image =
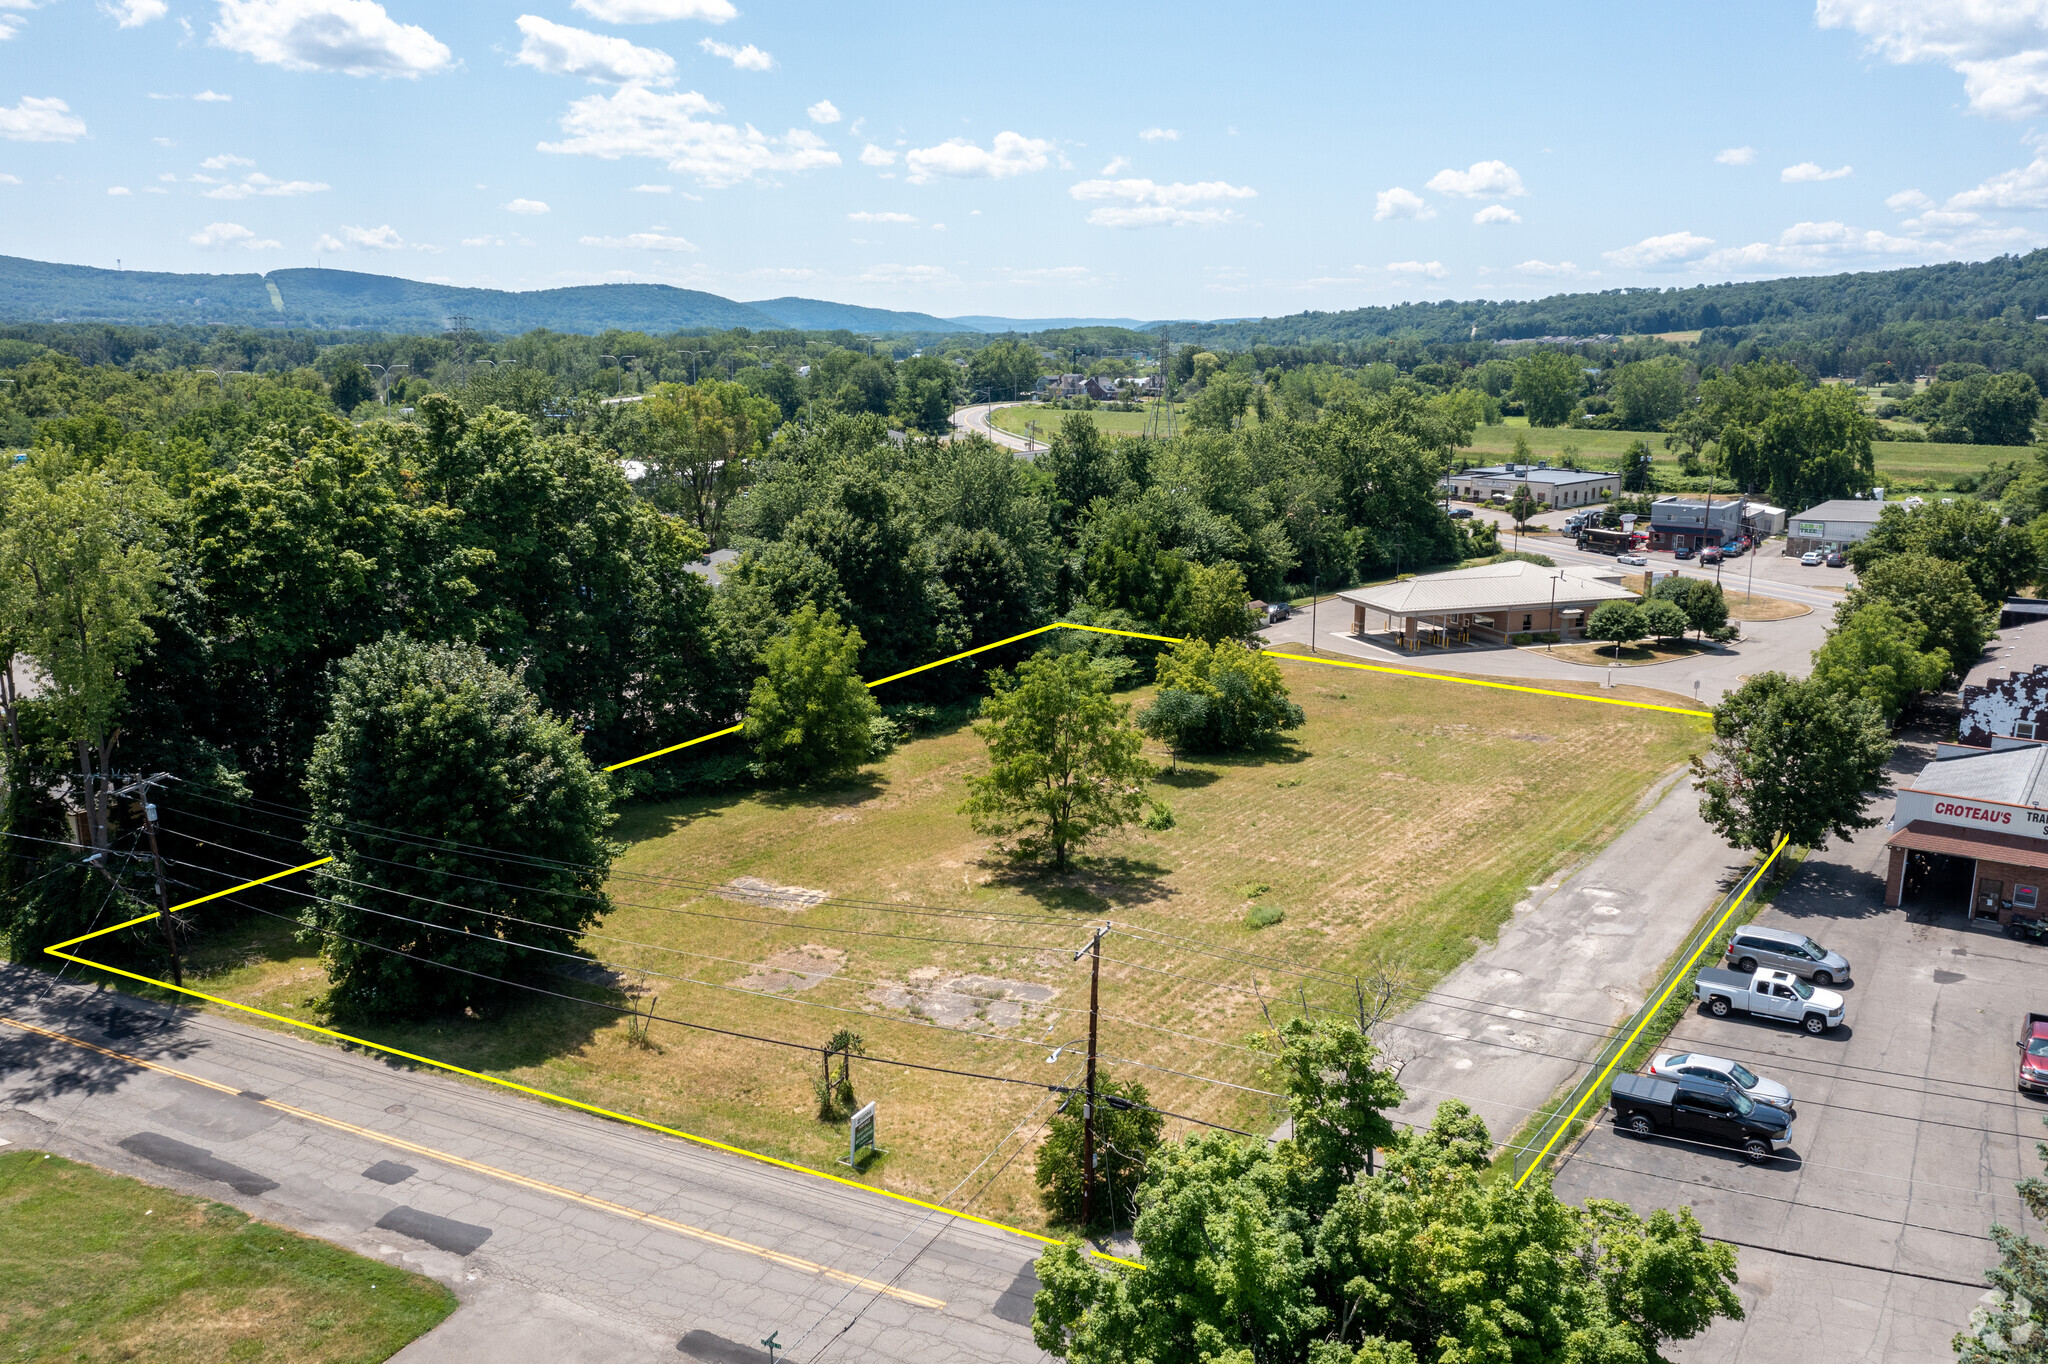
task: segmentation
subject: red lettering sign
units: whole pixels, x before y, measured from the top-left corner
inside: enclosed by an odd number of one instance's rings
[[[1945,801],[1937,801],[1933,808],[1936,814],[1980,822],[2005,825],[2011,824],[2011,811],[1997,810]]]

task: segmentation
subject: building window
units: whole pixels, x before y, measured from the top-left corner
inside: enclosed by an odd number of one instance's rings
[[[2037,739],[2037,724],[2032,721],[2024,721],[2014,724],[2014,736],[2021,739],[2032,740]]]
[[[1523,618],[1522,631],[1526,633],[1531,631],[1533,627],[1533,618],[1532,614],[1525,614]]]

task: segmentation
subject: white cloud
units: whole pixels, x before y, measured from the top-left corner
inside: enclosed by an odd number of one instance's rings
[[[773,56],[750,43],[736,47],[706,37],[700,40],[699,49],[712,56],[727,60],[738,70],[767,71],[774,67]]]
[[[716,24],[725,22],[737,16],[738,11],[729,0],[573,0],[573,7],[602,21],[617,24],[646,23],[699,19]]]
[[[102,0],[101,10],[116,20],[120,28],[138,27],[164,17],[168,12],[168,0]]]
[[[943,232],[948,230],[947,225],[943,223],[935,223],[930,226],[930,231]]]
[[[1847,260],[1867,260],[1890,264],[1900,256],[1921,257],[1941,253],[1941,246],[1872,230],[1858,230],[1838,221],[1796,223],[1782,232],[1776,242],[1761,242],[1715,251],[1697,262],[1706,271],[1733,274],[1767,274],[1827,268]]]
[[[23,183],[20,178],[10,174],[0,173],[0,184],[13,185],[20,185]]]
[[[1950,196],[1945,207],[1952,209],[2036,210],[2048,208],[2048,155],[2038,155],[2029,165],[2002,172],[1983,181],[1976,188]]]
[[[1028,138],[1011,131],[999,132],[988,150],[959,137],[933,147],[913,149],[906,153],[909,183],[924,184],[938,177],[961,178],[1008,178],[1045,169],[1049,164],[1053,144],[1050,140]]]
[[[447,69],[453,62],[451,50],[420,26],[397,23],[376,0],[219,0],[221,13],[211,29],[212,43],[287,70],[338,72],[354,76],[415,77]]]
[[[405,244],[400,235],[388,224],[373,228],[345,226],[341,229],[342,236],[349,245],[362,249],[383,250],[400,250]]]
[[[190,97],[197,102],[232,102],[233,95],[219,93],[209,89],[200,92]]]
[[[1115,156],[1103,167],[1099,174],[1104,177],[1114,176],[1129,168],[1131,163],[1128,158],[1121,156]]]
[[[869,142],[863,149],[858,158],[862,164],[875,167],[893,166],[898,154]]]
[[[565,140],[538,144],[543,152],[597,156],[605,160],[637,155],[664,161],[670,170],[694,175],[701,183],[718,188],[735,184],[761,173],[807,170],[840,164],[840,156],[809,131],[792,129],[779,139],[768,137],[749,125],[738,127],[699,116],[720,113],[723,107],[694,91],[664,94],[629,85],[609,95],[594,95],[573,101],[560,120]]]
[[[1440,261],[1432,260],[1427,262],[1417,261],[1391,262],[1385,267],[1388,272],[1408,276],[1421,276],[1434,279],[1445,278],[1449,272]]]
[[[1827,170],[1812,162],[1804,162],[1782,169],[1780,178],[1782,183],[1809,183],[1833,180],[1847,177],[1852,174],[1852,166],[1844,165],[1833,170]]]
[[[1437,212],[1418,195],[1402,187],[1397,186],[1377,193],[1374,220],[1406,219],[1420,221],[1433,218]]]
[[[550,212],[550,206],[542,201],[523,198],[516,198],[500,206],[506,211],[519,215],[536,216]]]
[[[620,249],[631,249],[662,252],[693,252],[698,249],[684,238],[651,232],[642,232],[622,236],[584,236],[578,239],[581,245]]]
[[[634,186],[627,192],[655,194],[668,194],[672,192],[673,187],[669,185],[649,183]]]
[[[68,104],[60,98],[24,96],[14,108],[0,107],[0,138],[17,141],[44,142],[71,142],[87,134],[85,122],[70,112]]]
[[[279,181],[259,173],[252,173],[238,183],[221,184],[205,192],[205,197],[227,200],[236,200],[258,195],[269,197],[295,197],[327,191],[332,187],[328,183],[299,180]]]
[[[1520,263],[1513,268],[1520,273],[1542,277],[1577,277],[1581,272],[1574,263],[1567,261],[1552,263],[1537,259],[1532,259]]]
[[[330,234],[323,233],[315,239],[312,248],[316,252],[338,252],[345,249],[344,244],[339,240]]]
[[[806,113],[812,122],[822,125],[829,125],[839,122],[842,117],[841,112],[828,100],[822,99],[816,103],[807,107]]]
[[[1606,258],[1616,266],[1627,269],[1646,269],[1698,260],[1713,244],[1714,239],[1697,235],[1688,231],[1680,231],[1646,238],[1632,246],[1604,252]]]
[[[1903,222],[1902,226],[1906,231],[1917,234],[1951,231],[1958,228],[1977,226],[1985,221],[1981,215],[1965,211],[1931,209]]]
[[[1816,11],[1820,27],[1849,27],[1869,40],[1869,48],[1894,63],[1938,62],[1963,76],[1966,96],[1977,113],[2014,120],[2048,110],[2048,4],[2041,0],[1818,0]]]
[[[106,191],[106,195],[116,197],[124,197],[131,196],[133,192],[125,186],[110,186]]]
[[[202,168],[209,170],[220,170],[238,166],[243,167],[254,167],[257,163],[252,159],[232,154],[218,154],[201,161]]]
[[[253,231],[239,224],[215,222],[187,238],[192,244],[203,249],[215,250],[235,248],[259,250],[280,248],[281,242],[269,239],[259,239]]]
[[[1159,127],[1152,127],[1141,131],[1138,135],[1143,141],[1178,141],[1181,135],[1178,130]]]
[[[1753,163],[1756,157],[1756,151],[1753,146],[1744,146],[1727,148],[1717,153],[1714,159],[1719,164],[1734,166],[1745,166]]]
[[[460,244],[465,247],[481,247],[504,246],[506,241],[501,237],[487,234],[482,236],[461,239]],[[337,248],[340,243],[336,243]]]
[[[1473,223],[1481,225],[1500,223],[1520,224],[1523,220],[1519,214],[1502,204],[1493,204],[1483,208],[1473,215]]]
[[[1100,226],[1131,228],[1165,225],[1214,225],[1234,221],[1238,215],[1231,208],[1194,208],[1190,205],[1256,197],[1256,190],[1220,181],[1162,184],[1147,179],[1095,180],[1078,183],[1070,188],[1071,197],[1084,201],[1114,201],[1111,206],[1095,209],[1088,216],[1087,222]]]
[[[537,16],[524,14],[515,21],[524,38],[514,62],[548,74],[577,75],[600,82],[666,85],[672,82],[675,62],[667,53],[633,44],[627,40],[558,24]]]
[[[863,223],[886,223],[911,224],[919,221],[913,215],[897,212],[873,212],[861,211],[847,214],[848,221]]]
[[[1921,209],[1933,207],[1935,201],[1918,189],[1910,189],[1893,194],[1885,200],[1886,206],[1896,211],[1903,211],[1909,209]]]
[[[0,15],[0,42],[13,38],[25,25],[25,21],[15,14]]]
[[[1519,173],[1500,160],[1474,162],[1466,171],[1444,169],[1428,181],[1426,187],[1440,194],[1471,198],[1523,197],[1527,194]]]

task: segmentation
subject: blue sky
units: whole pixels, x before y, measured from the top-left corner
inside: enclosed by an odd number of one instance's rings
[[[110,267],[227,272],[314,264],[509,289],[649,279],[751,300],[789,294],[952,314],[1208,317],[1289,313],[1433,297],[1501,297],[1977,259],[2048,244],[2048,0],[1818,0],[1818,4],[1157,7],[784,4],[771,0],[538,0],[526,5],[375,0],[0,0],[0,253]]]

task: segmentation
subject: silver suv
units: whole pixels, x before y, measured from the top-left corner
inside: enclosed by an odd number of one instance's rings
[[[1752,925],[1737,930],[1727,949],[1726,958],[1735,970],[1750,973],[1760,970],[1783,970],[1808,979],[1823,987],[1849,982],[1851,966],[1840,954],[1829,951],[1802,934]]]

